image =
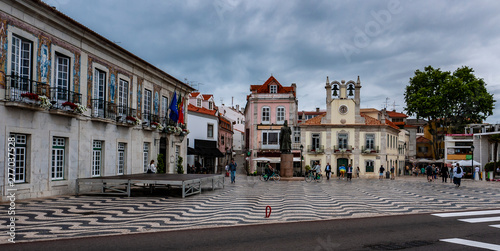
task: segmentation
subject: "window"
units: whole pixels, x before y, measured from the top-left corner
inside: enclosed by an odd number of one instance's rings
[[[424,132],[424,127],[420,126],[418,128],[418,132],[416,133],[423,134]]]
[[[94,140],[93,143],[93,153],[92,166],[91,175],[92,177],[96,177],[101,176],[102,158],[102,141]]]
[[[202,105],[202,101],[199,97],[197,100],[197,107],[201,107]]]
[[[144,101],[143,118],[145,122],[149,122],[150,118],[151,107],[152,93],[150,90],[145,89]]]
[[[168,97],[162,96],[162,112],[165,117],[169,116],[167,115],[167,111],[169,106],[168,105]]]
[[[262,144],[265,145],[279,145],[279,141],[280,133],[279,131],[264,131],[262,134]]]
[[[365,165],[365,172],[374,172],[374,161],[372,160],[366,160]]]
[[[224,145],[225,143],[224,139],[224,135],[221,134],[221,145]]]
[[[119,80],[118,93],[118,114],[124,118],[127,116],[128,100],[129,91],[128,93],[129,84],[128,81],[126,81],[122,79]]]
[[[375,148],[374,142],[375,136],[374,134],[366,134],[366,146],[365,144],[366,150],[374,150]]]
[[[418,152],[425,154],[429,153],[428,152],[428,147],[424,146],[419,146],[418,148]]]
[[[320,134],[318,133],[313,133],[312,136],[312,145],[311,150],[314,151],[318,151],[316,150],[320,149]]]
[[[62,101],[68,101],[68,92],[70,88],[69,85],[69,73],[70,61],[69,57],[63,56],[59,54],[56,54],[55,63],[56,63],[55,68],[56,71],[55,76],[56,77],[55,84],[57,94],[56,95],[57,100]]]
[[[51,172],[51,176],[52,180],[60,180],[64,179],[65,156],[65,138],[55,137],[53,137],[52,148]]]
[[[269,123],[270,121],[270,107],[263,107],[262,110],[262,122],[265,123]]]
[[[213,110],[213,102],[208,102],[208,108],[209,110]]]
[[[10,138],[11,137],[15,138],[15,152],[16,156],[15,157],[14,182],[17,183],[22,183],[26,182],[27,166],[26,168],[27,156],[27,135],[21,134],[10,134]]]
[[[294,142],[292,143],[300,143],[301,141],[300,142],[301,138],[301,134],[300,127],[295,127],[293,128]]]
[[[277,117],[277,123],[284,123],[285,117],[285,108],[283,107],[278,107],[277,110],[277,114],[276,119]]]
[[[24,91],[30,91],[31,69],[32,46],[31,42],[21,38],[14,35],[12,38],[12,53],[11,69],[13,77],[19,77],[20,80],[18,85],[14,87]]]
[[[270,85],[270,93],[277,93],[277,85]]]
[[[143,164],[144,172],[146,172],[149,166],[149,142],[145,142],[143,145]]]
[[[338,133],[338,141],[339,149],[342,150],[342,149],[346,150],[348,147],[348,134],[344,133],[340,133],[339,135]]]
[[[117,174],[121,175],[124,174],[125,167],[125,163],[126,159],[125,156],[126,148],[126,144],[122,142],[119,142],[118,145],[118,165]]]
[[[207,127],[207,138],[213,138],[214,136],[214,125],[212,124],[208,124]]]
[[[105,93],[105,89],[106,85],[105,84],[106,74],[105,72],[95,68],[94,77],[93,99],[94,116],[97,117],[104,117]]]

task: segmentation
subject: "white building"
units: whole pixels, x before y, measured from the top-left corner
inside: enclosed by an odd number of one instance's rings
[[[159,127],[165,126],[165,116],[170,98],[175,90],[182,98],[194,89],[175,78],[40,1],[18,0],[5,0],[0,3],[0,119],[0,141],[12,143],[6,150],[6,143],[0,148],[4,154],[0,154],[0,166],[4,167],[0,173],[0,192],[2,201],[7,200],[8,189],[16,188],[16,199],[34,198],[75,193],[76,179],[83,178],[143,173],[151,160],[156,159],[159,153],[164,154],[166,172],[174,172],[177,157],[186,155],[187,149],[178,136],[161,132]]]
[[[231,107],[223,104],[218,107],[219,113],[229,120],[233,123],[233,133],[234,131],[233,140],[233,151],[239,153],[243,150],[245,139],[244,141],[245,134],[244,136],[245,124],[245,116],[241,110],[239,109],[239,105],[236,105],[236,107]]]
[[[217,111],[214,104],[212,95],[205,95],[195,92],[194,92],[189,95],[188,117],[189,124],[187,129],[191,132],[188,135],[188,144],[189,150],[187,162],[190,166],[195,165],[200,172],[202,168],[206,168],[206,172],[214,173],[218,173],[217,167],[219,163],[217,163],[217,158],[225,156],[218,150],[218,124],[219,120]]]

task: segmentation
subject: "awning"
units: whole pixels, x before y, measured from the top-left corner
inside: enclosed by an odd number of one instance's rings
[[[194,150],[196,150],[198,156],[199,155],[205,157],[224,157],[224,155],[219,149],[215,148],[208,148],[198,147]]]
[[[188,153],[186,154],[191,155],[198,155],[198,153],[194,148],[188,147]]]

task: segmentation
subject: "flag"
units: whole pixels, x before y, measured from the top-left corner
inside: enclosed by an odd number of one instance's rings
[[[184,97],[182,97],[182,101],[180,97],[179,99],[180,103],[178,111],[179,111],[178,114],[179,112],[178,119],[178,123],[184,124]]]
[[[177,98],[176,91],[174,91],[173,98],[172,98],[170,106],[169,105],[170,111],[169,117],[173,122],[177,122],[178,120],[178,115],[177,102]]]

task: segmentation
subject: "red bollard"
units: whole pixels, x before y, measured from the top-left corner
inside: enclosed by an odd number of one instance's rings
[[[266,206],[266,214],[265,218],[269,218],[271,214],[272,210],[270,206]],[[268,211],[269,208],[269,213]]]

